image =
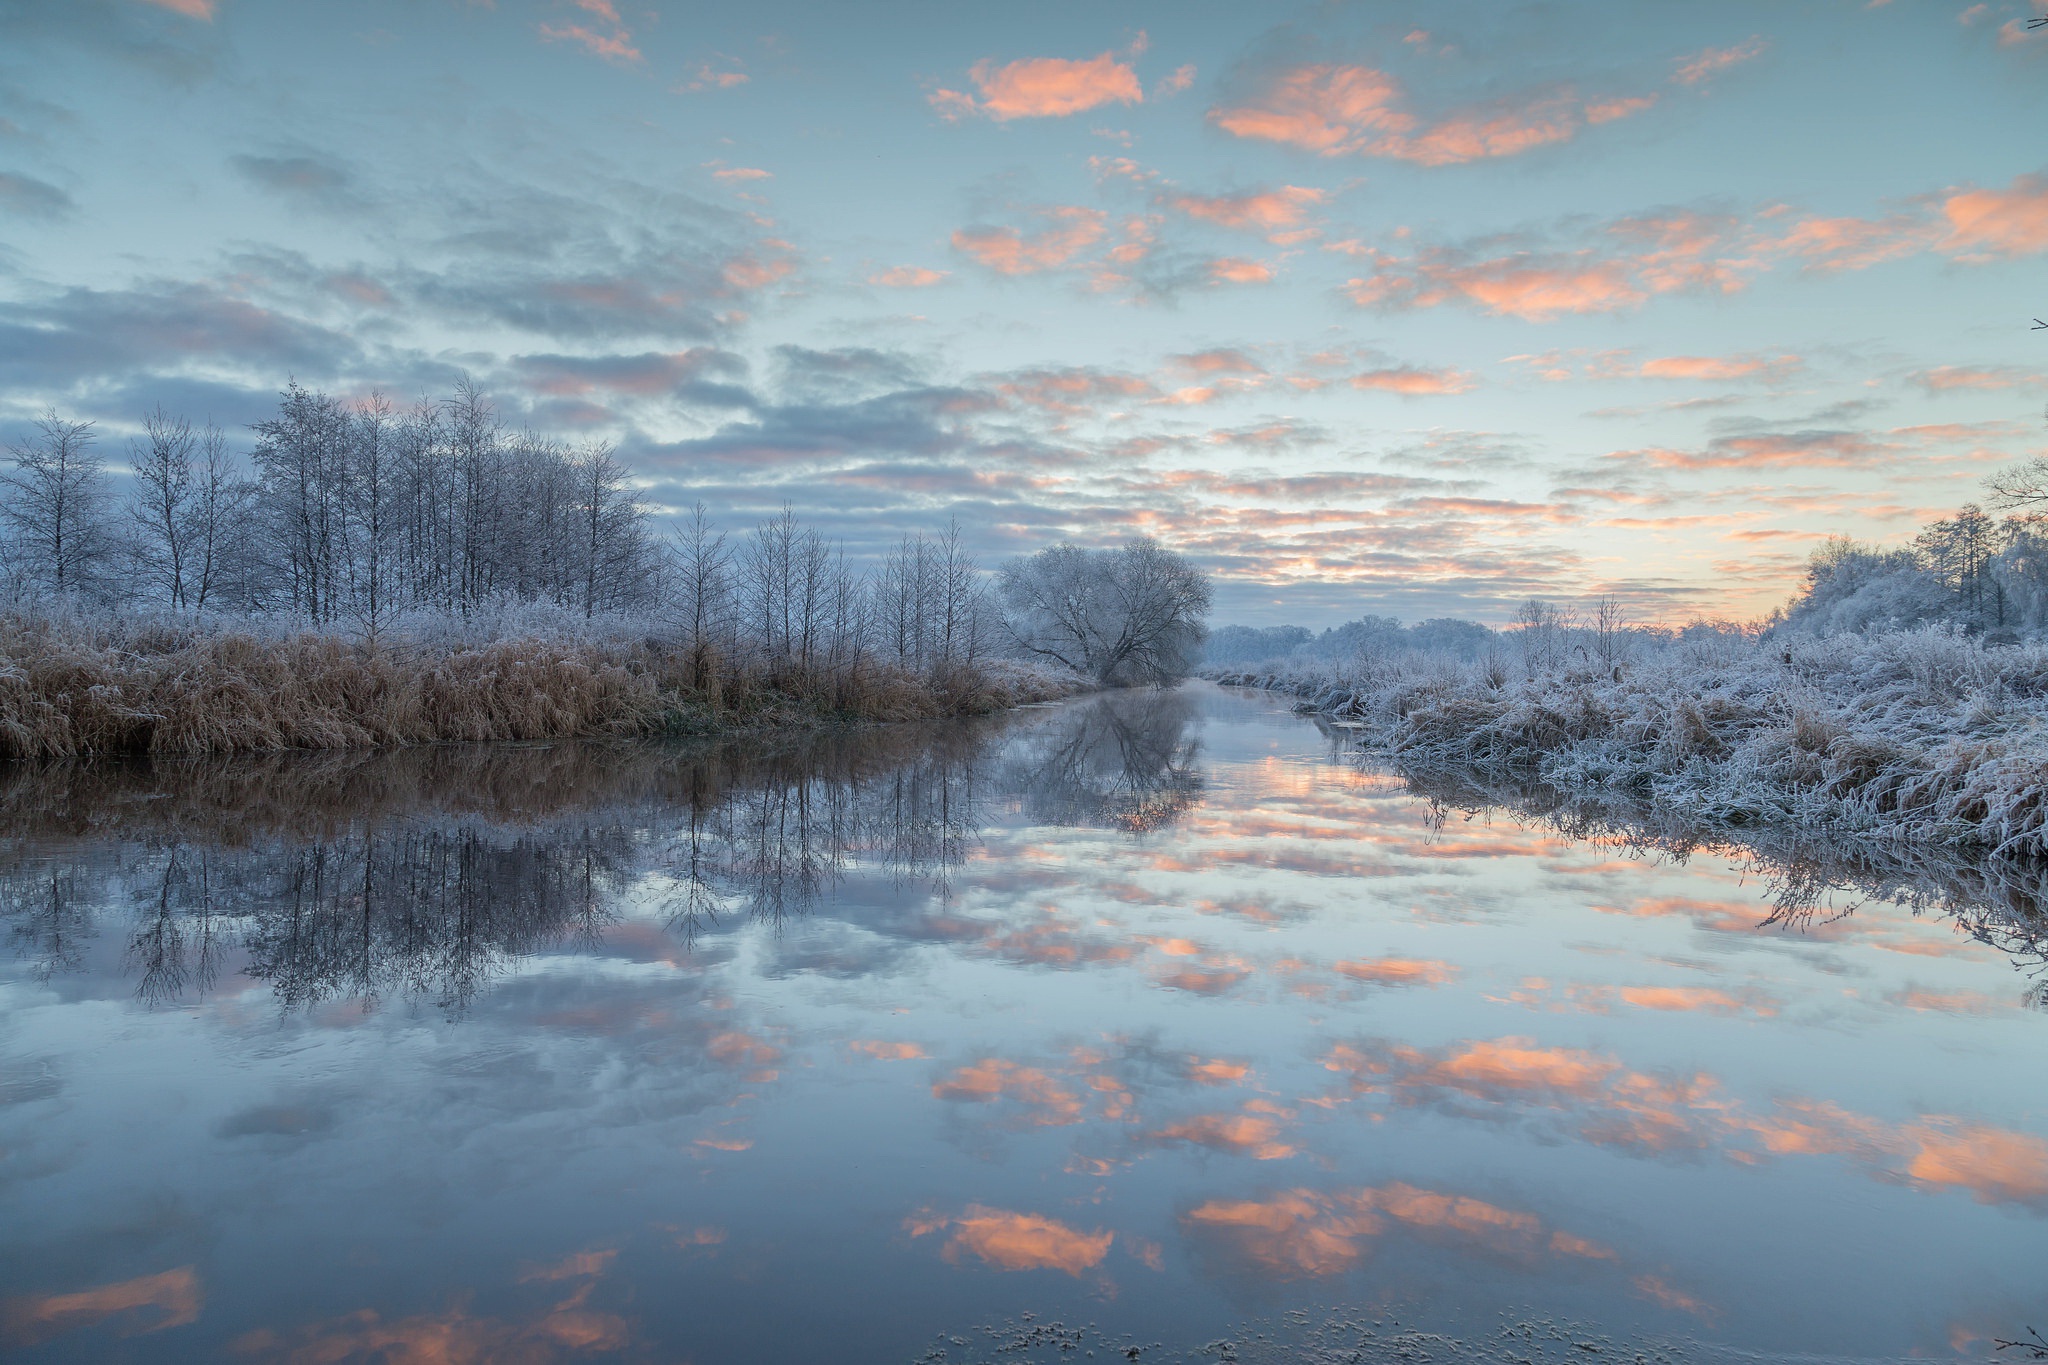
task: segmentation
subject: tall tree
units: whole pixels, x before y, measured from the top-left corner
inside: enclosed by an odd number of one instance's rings
[[[0,518],[11,531],[13,548],[29,581],[61,596],[99,590],[107,562],[116,542],[111,522],[107,483],[91,422],[68,422],[51,409],[35,423],[35,435],[7,448],[13,468],[0,476]]]

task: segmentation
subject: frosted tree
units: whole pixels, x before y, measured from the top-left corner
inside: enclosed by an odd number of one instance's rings
[[[35,435],[8,448],[12,468],[0,476],[0,520],[11,533],[11,548],[20,571],[30,583],[59,595],[93,593],[100,589],[116,543],[103,464],[95,449],[93,423],[66,421],[52,409],[35,422]]]
[[[1005,565],[1000,581],[1006,628],[1016,647],[1033,657],[1055,661],[1108,685],[1168,685],[1187,677],[1199,658],[1212,591],[1206,575],[1180,555],[1145,537],[1110,550],[1091,550],[1064,543]]]

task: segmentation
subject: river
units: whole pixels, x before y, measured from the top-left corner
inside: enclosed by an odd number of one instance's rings
[[[1273,699],[1204,686],[1095,698],[957,725],[684,745],[584,743],[49,769],[0,775],[0,1342],[16,1361],[345,1362],[1579,1359],[1720,1359],[1732,1354],[1979,1358],[2044,1313],[2048,1029],[2027,958],[1940,913],[1822,888],[1814,914],[1772,918],[1774,886],[1730,849],[1659,858],[1499,811],[1447,812]]]

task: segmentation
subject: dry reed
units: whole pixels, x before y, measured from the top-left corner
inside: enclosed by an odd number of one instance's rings
[[[0,760],[39,760],[127,754],[186,755],[302,749],[354,749],[445,742],[639,735],[852,721],[903,721],[982,713],[1073,693],[1078,682],[1000,661],[927,676],[869,661],[831,668],[726,660],[648,637],[531,635],[490,639],[422,635],[371,642],[315,633],[276,635],[211,626],[54,618],[0,613]]]

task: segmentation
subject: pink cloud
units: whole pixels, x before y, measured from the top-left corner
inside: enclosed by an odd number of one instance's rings
[[[707,62],[700,62],[693,77],[682,90],[693,92],[714,89],[728,89],[749,83],[750,77],[746,72],[732,69],[720,69]],[[722,60],[733,61],[729,57]]]
[[[210,22],[215,16],[216,0],[143,0],[143,3],[148,3],[192,19]]]
[[[1744,42],[1720,49],[1710,48],[1677,61],[1673,79],[1678,84],[1696,86],[1722,72],[1760,56],[1769,45],[1761,38],[1754,36]]]
[[[1177,68],[1174,72],[1155,83],[1153,95],[1155,99],[1165,98],[1182,92],[1191,87],[1197,75],[1197,68],[1192,63]]]
[[[2048,250],[2048,180],[2038,175],[2021,175],[2008,190],[1973,190],[1949,196],[1941,206],[1950,231],[1943,248],[1970,260],[2026,255]]]
[[[1274,233],[1299,227],[1311,209],[1325,201],[1325,191],[1295,186],[1282,186],[1275,190],[1213,196],[1182,194],[1168,196],[1167,203],[1189,216],[1230,229]]]
[[[1220,283],[1269,283],[1274,277],[1274,271],[1264,263],[1243,258],[1225,257],[1210,261],[1208,272],[1211,280]]]
[[[751,181],[772,178],[772,173],[763,169],[747,167],[722,167],[712,163],[716,168],[711,170],[713,177],[722,181]]]
[[[582,24],[552,25],[543,24],[539,28],[540,36],[549,41],[561,41],[579,44],[592,54],[611,61],[626,63],[641,61],[642,53],[633,45],[630,33],[622,27],[616,27],[609,33],[602,33]],[[585,0],[573,0],[582,6]]]
[[[1212,108],[1209,120],[1234,136],[1278,142],[1327,156],[1352,155],[1383,157],[1436,166],[1514,155],[1537,147],[1570,140],[1587,123],[1612,121],[1649,107],[1655,97],[1582,101],[1569,87],[1455,110],[1431,125],[1405,107],[1405,90],[1391,74],[1365,66],[1312,64],[1278,72],[1260,93],[1239,106]]]
[[[1455,300],[1472,302],[1490,313],[1544,322],[1563,315],[1608,312],[1639,304],[1649,296],[1621,261],[1600,259],[1589,253],[1544,256],[1526,253],[1467,263],[1438,252],[1402,270],[1386,267],[1371,276],[1351,279],[1344,288],[1353,301],[1363,306],[1428,307]]]
[[[1909,375],[1909,380],[1931,393],[1966,391],[1990,391],[2020,388],[2038,388],[2048,381],[2040,374],[2011,367],[1985,367],[1939,366]]]
[[[1092,59],[1031,58],[1014,61],[998,67],[989,58],[976,63],[968,72],[981,98],[945,88],[934,91],[927,101],[948,120],[976,113],[998,121],[1027,117],[1063,117],[1113,103],[1142,104],[1144,93],[1133,67],[1113,53],[1105,52]]]
[[[996,273],[1013,276],[1032,274],[1066,267],[1103,238],[1106,231],[1106,215],[1098,210],[1075,206],[1059,206],[1041,212],[1049,224],[1034,234],[1007,227],[967,228],[952,233],[952,247]]]
[[[948,277],[949,272],[921,267],[900,266],[890,268],[868,276],[867,282],[872,285],[891,288],[922,288],[937,285]]]
[[[1802,362],[1795,356],[1768,358],[1752,356],[1669,356],[1645,360],[1634,372],[1641,377],[1696,380],[1729,381],[1763,376],[1771,377],[1799,367]]]
[[[1435,370],[1409,366],[1370,370],[1353,376],[1349,382],[1354,388],[1389,392],[1407,396],[1430,396],[1459,394],[1470,390],[1476,381],[1470,373],[1454,369]]]

